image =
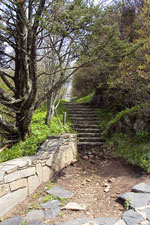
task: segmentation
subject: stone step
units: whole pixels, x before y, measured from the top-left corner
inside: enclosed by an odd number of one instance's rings
[[[94,128],[98,128],[98,125],[96,124],[73,124],[72,127],[76,129],[77,128],[89,129]]]
[[[88,121],[89,122],[91,123],[92,121],[95,125],[95,121],[98,125],[99,124],[99,120],[96,118],[90,117],[92,118],[83,118],[85,117],[74,118],[70,117],[70,120],[74,123],[78,123],[79,121],[79,123],[83,122],[83,123]]]
[[[99,137],[100,139],[100,133],[85,133],[85,130],[83,133],[79,133],[78,131],[77,137]]]
[[[99,133],[100,131],[100,129],[98,128],[75,128],[76,132],[81,133]]]
[[[73,109],[71,110],[68,109],[69,113],[74,114],[92,114],[96,115],[96,113],[94,109],[90,109],[78,110]]]
[[[84,122],[81,122],[73,123],[72,127],[73,126],[75,128],[99,128],[99,124],[95,122],[95,124],[92,120],[92,122],[88,121]]]
[[[98,119],[97,115],[94,113],[79,113],[73,114],[75,113],[71,113],[69,114],[71,119],[72,118],[82,117],[86,118],[91,117],[89,118],[93,117],[91,118],[97,118]]]
[[[80,147],[86,146],[85,147],[87,146],[91,147],[94,146],[92,147],[101,146],[103,145],[103,142],[78,142],[77,146]]]
[[[77,117],[73,116],[70,116],[70,119],[73,120],[86,120],[87,122],[88,118],[90,120],[95,120],[93,121],[97,120],[99,123],[99,121],[98,117],[94,116],[83,117],[85,116],[83,115],[81,116],[75,116]]]
[[[98,142],[102,140],[100,137],[78,137],[78,141],[81,142],[92,142],[95,143],[93,142]]]
[[[88,111],[93,112],[96,111],[92,108],[90,107],[82,107],[84,108],[80,107],[67,107],[68,111],[87,111],[90,112]]]

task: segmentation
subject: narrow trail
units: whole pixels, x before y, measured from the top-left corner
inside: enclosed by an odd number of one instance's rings
[[[94,110],[89,106],[85,104],[67,103],[67,107],[70,114],[70,118],[73,124],[74,129],[77,131],[79,157],[78,161],[60,171],[54,178],[54,188],[59,187],[70,192],[72,198],[68,198],[63,202],[63,206],[58,200],[49,200],[45,205],[41,205],[41,201],[47,193],[50,193],[52,189],[47,190],[46,186],[51,186],[52,183],[44,184],[31,196],[26,199],[23,203],[19,204],[16,208],[6,215],[5,221],[0,224],[1,225],[82,225],[149,225],[150,221],[141,216],[142,215],[133,210],[126,211],[124,207],[124,202],[118,199],[118,196],[130,191],[136,185],[142,182],[149,183],[150,185],[150,176],[140,169],[132,166],[126,163],[122,160],[118,158],[109,158],[104,156],[101,147],[103,143],[100,137],[99,122]],[[64,209],[62,208],[71,202],[80,204],[85,206],[84,210],[78,210]],[[150,186],[148,186],[149,192],[150,194]],[[147,203],[150,204],[150,198]],[[150,196],[146,196],[148,200]]]

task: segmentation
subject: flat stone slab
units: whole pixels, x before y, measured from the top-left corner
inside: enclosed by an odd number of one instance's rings
[[[79,219],[74,219],[64,222],[57,223],[57,225],[81,225],[87,223],[92,222],[93,221],[87,218],[77,218]]]
[[[100,217],[95,219],[83,218],[73,219],[65,222],[57,223],[57,225],[81,225],[93,223],[93,224],[102,225],[115,225],[116,222],[120,220],[121,219],[113,218],[106,218]]]
[[[86,205],[84,204],[79,204],[75,202],[70,202],[61,209],[69,210],[80,211],[82,211],[86,209]]]
[[[136,208],[148,205],[150,202],[150,194],[148,193],[138,193],[130,192],[126,192],[126,193],[119,196],[119,198],[125,201],[127,199],[129,199],[131,204],[129,205],[133,208]]]
[[[32,210],[34,211],[30,211],[29,214],[28,212],[25,218],[25,220],[29,221],[36,220],[40,220],[44,218],[45,218],[45,216],[43,210]]]
[[[143,182],[142,182],[138,184],[133,187],[132,190],[133,192],[144,193],[150,193],[150,185]]]
[[[34,220],[30,222],[25,225],[43,225],[45,224],[38,220]]]
[[[123,217],[122,217],[124,221],[125,221],[127,225],[136,225],[145,220],[144,219],[138,212],[137,212],[133,210],[130,210],[126,211],[123,215]]]
[[[19,216],[14,216],[16,217],[13,217],[4,221],[0,223],[0,225],[21,225],[24,221],[24,219],[23,218]]]
[[[74,193],[68,191],[58,186],[54,186],[56,187],[53,187],[45,192],[49,193],[48,194],[54,195],[60,198],[72,198],[74,194]]]
[[[92,220],[93,222],[98,224],[101,225],[115,225],[115,223],[116,223],[121,219],[117,218],[108,218],[100,217]]]
[[[53,219],[57,217],[60,213],[60,211],[61,211],[59,207],[54,208],[49,210],[44,211],[45,219]]]
[[[60,205],[60,201],[58,200],[51,200],[49,201],[45,202],[47,203],[42,203],[41,206],[43,209],[51,209],[58,208]]]
[[[140,211],[143,212],[146,214],[146,218],[149,222],[150,220],[150,208],[146,208]]]

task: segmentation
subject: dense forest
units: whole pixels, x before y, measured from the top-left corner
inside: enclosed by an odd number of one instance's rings
[[[31,134],[38,135],[31,128],[32,121],[34,117],[34,123],[39,122],[39,117],[43,119],[42,125],[38,124],[35,129],[43,127],[47,133],[51,130],[56,130],[51,123],[57,107],[60,101],[65,95],[67,88],[66,82],[72,78],[72,89],[71,91],[72,99],[79,98],[90,94],[89,103],[95,107],[100,109],[98,113],[102,121],[101,126],[103,137],[106,141],[103,151],[112,151],[117,148],[120,149],[119,154],[124,156],[134,164],[138,164],[146,169],[150,167],[149,157],[150,107],[150,87],[149,83],[150,79],[150,57],[149,53],[150,49],[150,2],[142,0],[101,1],[100,3],[90,0],[17,0],[12,0],[8,1],[0,0],[0,9],[1,13],[0,22],[0,67],[0,126],[1,148],[7,144],[11,146],[19,142],[22,143],[26,140],[30,140]],[[38,118],[36,112],[41,113]],[[45,110],[43,114],[42,112],[43,106]],[[143,161],[139,160],[142,156]],[[131,153],[128,149],[132,149]]]

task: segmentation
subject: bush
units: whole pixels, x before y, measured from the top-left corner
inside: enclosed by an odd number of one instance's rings
[[[41,143],[45,140],[48,135],[60,135],[66,132],[74,132],[71,128],[71,122],[70,124],[68,113],[67,116],[67,121],[64,127],[62,124],[62,128],[61,128],[55,115],[54,115],[53,119],[50,123],[49,126],[45,125],[46,108],[43,105],[40,109],[36,110],[33,116],[32,121],[31,127],[32,133],[26,137],[26,141],[21,141],[16,144],[11,148],[8,148],[1,152],[0,153],[0,163],[3,162],[16,158],[22,157],[25,156],[30,156],[35,154]],[[64,111],[68,112],[67,111],[64,105],[64,100],[62,100],[59,105],[57,109],[57,112],[61,121],[62,121],[63,117],[63,113]]]

